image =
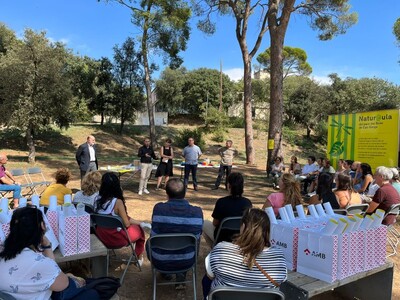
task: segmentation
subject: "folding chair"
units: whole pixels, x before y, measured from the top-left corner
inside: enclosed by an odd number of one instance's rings
[[[153,236],[148,239],[146,247],[148,250],[148,257],[151,263],[153,278],[153,300],[156,300],[156,293],[157,285],[167,285],[176,284],[176,282],[165,282],[157,283],[157,272],[168,274],[182,273],[192,269],[192,280],[194,296],[194,300],[196,300],[196,273],[197,267],[198,245],[198,241],[195,235],[187,233],[175,233],[173,234],[158,234]],[[189,248],[190,249],[194,249],[193,259],[185,268],[181,269],[178,268],[173,270],[169,269],[165,270],[155,266],[154,260],[153,251],[155,249],[168,253],[170,253],[176,257],[179,257],[181,251]],[[192,282],[188,280],[180,283],[189,283]]]
[[[136,266],[137,266],[141,272],[141,267],[138,261],[138,258],[135,252],[135,243],[131,241],[131,240],[124,224],[121,218],[117,216],[106,215],[93,213],[91,215],[91,219],[95,227],[100,227],[114,229],[118,229],[118,228],[126,234],[127,242],[126,246],[113,248],[108,248],[108,250],[112,250],[115,254],[114,250],[129,247],[131,251],[131,253],[128,260],[122,258],[121,261],[127,261],[125,269],[120,280],[121,285],[122,285],[124,277],[127,271],[132,260]],[[109,256],[107,254],[107,273],[108,275]],[[101,240],[99,236],[97,237]]]
[[[222,241],[226,241],[231,242],[232,240],[233,235],[239,233],[240,231],[241,221],[242,217],[238,217],[231,217],[225,218],[222,220],[214,240],[214,246],[218,243]]]
[[[359,214],[363,216],[367,210],[369,206],[369,204],[359,204],[357,205],[351,205],[346,208],[347,212],[348,215],[352,215]]]
[[[21,194],[28,197],[32,195],[33,195],[34,191],[33,186],[29,181],[23,169],[11,169],[10,172],[16,180],[16,181],[21,182]],[[23,192],[25,188],[30,190],[26,193]]]
[[[349,212],[345,209],[333,209],[334,213],[340,215],[347,215],[348,213]]]
[[[269,288],[258,289],[252,288],[246,288],[232,287],[220,286],[211,290],[208,296],[208,300],[240,300],[244,299],[259,300],[284,300],[285,298],[284,294],[280,291],[275,289]]]
[[[392,249],[394,251],[385,257],[389,257],[397,254],[397,249],[396,249],[399,243],[400,233],[396,230],[394,224],[396,223],[394,223],[387,226],[387,241]],[[384,218],[389,215],[393,215],[398,216],[400,212],[400,204],[393,204],[390,208],[385,214]]]
[[[51,181],[47,181],[44,176],[44,175],[39,167],[34,167],[30,168],[27,168],[26,172],[27,176],[27,177],[32,185],[33,190],[36,194],[41,195],[45,188],[51,184]],[[43,189],[41,193],[38,193],[37,188],[38,187],[43,187]],[[37,177],[39,180],[36,181]]]

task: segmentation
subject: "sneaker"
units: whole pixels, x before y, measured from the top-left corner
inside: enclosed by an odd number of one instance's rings
[[[161,188],[157,187],[156,186],[155,191],[159,191],[160,189]]]
[[[144,260],[143,256],[139,258],[137,262],[140,267],[143,265]]]
[[[140,190],[138,193],[139,196],[142,196],[143,194],[144,193]]]
[[[146,187],[143,191],[145,194],[150,194],[150,193],[147,189]]]
[[[215,186],[210,189],[212,190],[216,190],[220,187],[217,186]]]
[[[194,185],[194,190],[197,191],[198,191],[198,189],[197,185]]]

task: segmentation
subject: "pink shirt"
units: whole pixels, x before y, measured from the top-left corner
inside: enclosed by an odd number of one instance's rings
[[[283,207],[284,201],[285,201],[284,197],[284,193],[280,192],[276,192],[278,193],[271,193],[267,198],[271,204],[272,207],[276,216],[278,216],[279,212],[279,208]]]
[[[2,178],[6,176],[5,171],[6,170],[4,166],[5,165],[0,165],[0,178]]]

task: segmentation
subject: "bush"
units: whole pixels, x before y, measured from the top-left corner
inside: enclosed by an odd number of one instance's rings
[[[207,116],[205,112],[201,115],[204,119],[205,123],[205,130],[208,132],[215,132],[223,130],[226,130],[229,121],[229,117],[227,116],[225,112],[221,112],[216,108],[212,106],[210,106],[207,111]]]
[[[188,144],[188,138],[191,137],[195,140],[195,144],[203,150],[205,149],[205,142],[203,138],[203,134],[201,129],[193,129],[195,130],[187,129],[183,129],[177,134],[175,144],[179,147],[183,148],[187,146]]]
[[[245,124],[244,119],[244,117],[230,117],[228,127],[233,128],[244,128]]]
[[[283,135],[286,140],[290,145],[294,146],[296,143],[296,130],[291,129],[288,127],[284,126],[283,129]]]
[[[213,135],[212,140],[216,142],[221,143],[225,141],[225,137],[226,133],[224,130],[216,130]]]

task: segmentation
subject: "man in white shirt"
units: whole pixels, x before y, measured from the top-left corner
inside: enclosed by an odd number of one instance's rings
[[[87,142],[79,146],[79,147],[76,153],[76,160],[79,166],[81,173],[81,179],[83,178],[85,174],[92,171],[96,171],[98,168],[98,163],[96,154],[95,143],[95,138],[92,134],[87,137]]]
[[[318,169],[318,165],[315,164],[315,156],[309,156],[307,160],[308,163],[302,168],[302,173],[296,177],[301,181],[303,181],[303,194],[307,194],[308,190],[308,186],[316,177],[316,176]]]

